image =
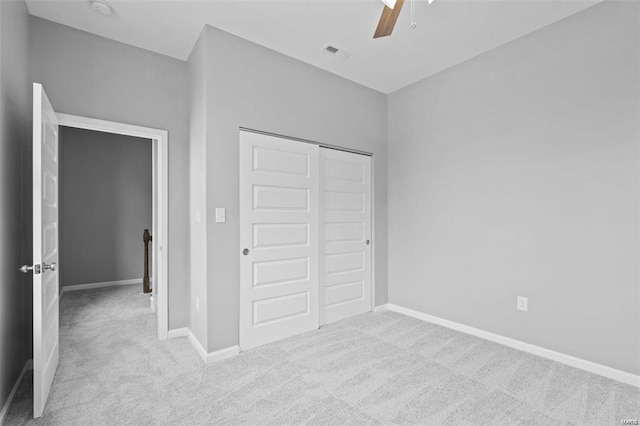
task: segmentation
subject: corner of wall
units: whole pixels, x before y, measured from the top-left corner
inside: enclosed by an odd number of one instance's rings
[[[206,104],[205,33],[204,29],[190,54],[187,63],[189,95],[188,101],[190,122],[189,127],[189,213],[190,281],[189,296],[190,328],[193,338],[197,340],[202,347],[207,348],[207,240],[206,175]]]

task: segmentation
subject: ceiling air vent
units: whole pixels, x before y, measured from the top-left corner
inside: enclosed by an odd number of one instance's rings
[[[332,56],[340,60],[346,60],[353,55],[349,52],[343,49],[341,49],[335,46],[330,44],[326,44],[322,49],[322,52],[326,54],[327,55]]]

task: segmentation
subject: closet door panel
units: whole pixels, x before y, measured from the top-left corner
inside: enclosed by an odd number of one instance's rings
[[[240,264],[240,345],[243,350],[319,328],[319,240],[318,236],[319,222],[319,147],[276,137],[240,131],[240,239],[241,243]]]
[[[371,158],[367,156],[330,149],[320,148],[320,324],[326,324],[366,312],[371,311],[372,302],[371,197]]]

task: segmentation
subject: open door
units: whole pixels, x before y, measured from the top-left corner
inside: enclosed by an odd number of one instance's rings
[[[34,419],[42,415],[54,378],[59,359],[59,275],[57,269],[58,251],[58,123],[56,115],[41,85],[34,82],[33,91],[33,266],[33,333]]]

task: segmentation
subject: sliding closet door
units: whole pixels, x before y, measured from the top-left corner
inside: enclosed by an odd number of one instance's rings
[[[264,135],[241,131],[240,140],[240,345],[242,350],[315,329],[319,327],[319,255],[318,248],[319,208],[318,204],[319,178],[319,146]]]
[[[371,157],[329,149],[320,148],[320,250],[321,254],[320,265],[320,323],[325,324],[366,312],[371,311],[372,301],[371,196]]]

